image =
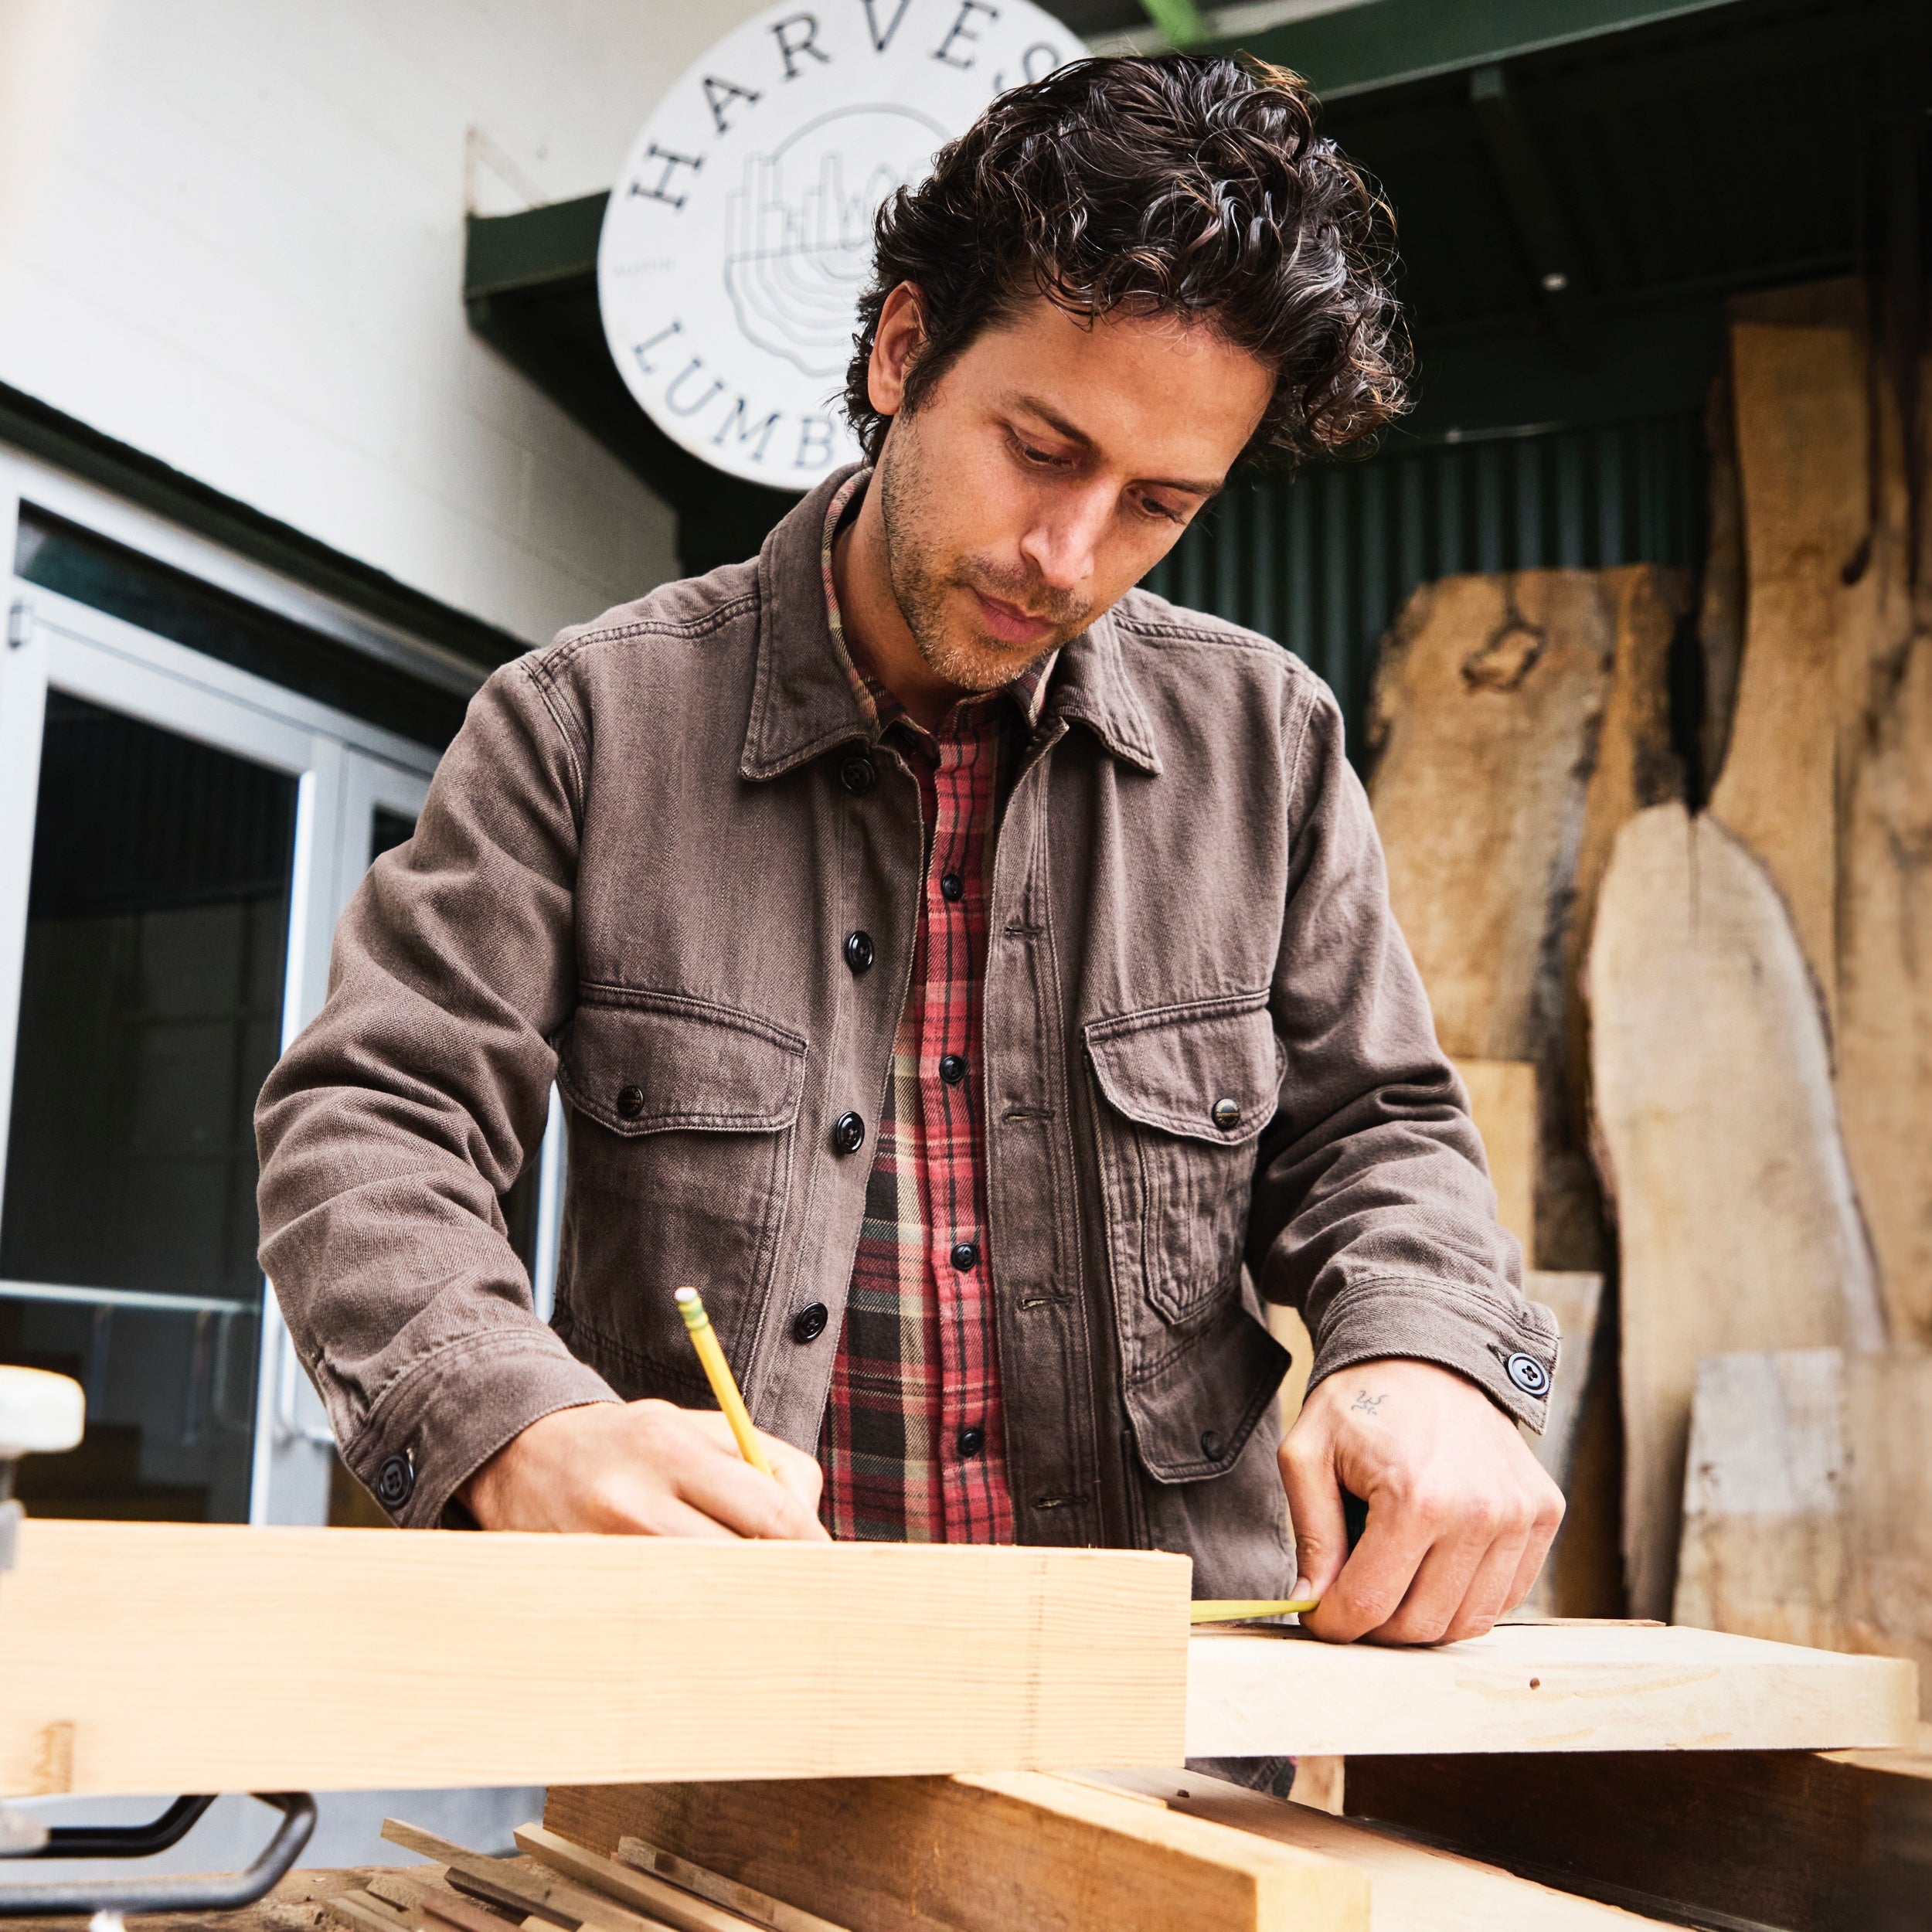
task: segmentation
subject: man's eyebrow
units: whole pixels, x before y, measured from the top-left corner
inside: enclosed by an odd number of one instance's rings
[[[1093,439],[1085,432],[1038,399],[1024,395],[1015,398],[1015,406],[1039,418],[1054,430],[1085,451],[1092,451],[1096,447]],[[1221,480],[1207,481],[1195,479],[1148,478],[1137,480],[1155,487],[1173,489],[1209,499],[1217,494],[1223,485]]]

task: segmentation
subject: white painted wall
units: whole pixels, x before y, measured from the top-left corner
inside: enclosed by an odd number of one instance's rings
[[[705,46],[757,8],[758,0],[0,0],[0,379],[427,593],[532,641],[675,574],[672,518],[662,503],[466,327],[461,298],[464,203],[491,213],[605,189],[655,99]]]

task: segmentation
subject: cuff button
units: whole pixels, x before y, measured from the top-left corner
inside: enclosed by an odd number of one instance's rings
[[[377,1502],[392,1513],[404,1507],[412,1495],[415,1480],[413,1468],[406,1455],[393,1454],[383,1461],[378,1471],[374,1492]]]
[[[1521,1391],[1535,1398],[1548,1394],[1551,1386],[1550,1372],[1543,1363],[1526,1353],[1512,1353],[1505,1364],[1505,1372],[1511,1382]]]

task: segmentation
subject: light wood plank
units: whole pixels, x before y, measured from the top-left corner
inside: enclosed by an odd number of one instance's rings
[[[1917,1716],[1916,1672],[1908,1662],[1838,1654],[1696,1630],[1621,1624],[1556,1622],[1505,1624],[1482,1638],[1428,1651],[1325,1645],[1291,1631],[1198,1632],[1190,1642],[1189,1757],[1421,1753],[1888,1747],[1910,1741]]]
[[[1921,1699],[1932,1699],[1932,1355],[1860,1356],[1821,1349],[1711,1357],[1700,1366],[1685,1488],[1683,1544],[1674,1614],[1679,1622],[1843,1650],[1908,1656],[1920,1665]]]
[[[519,1828],[514,1835],[518,1849],[547,1866],[634,1907],[681,1932],[760,1932],[754,1919],[743,1911],[692,1893],[689,1889],[626,1861],[605,1856],[538,1825]],[[813,1932],[839,1932],[838,1928],[821,1924]]]
[[[634,1836],[627,1835],[618,1841],[618,1855],[622,1862],[638,1870],[656,1875],[715,1903],[743,1913],[776,1932],[846,1932],[846,1928],[752,1888],[726,1878]]]
[[[1371,1883],[1371,1932],[1636,1932],[1636,1928],[1669,1923],[1575,1896],[1461,1855],[1421,1845],[1222,1781],[1187,1773],[1139,1772],[1114,1774],[1123,1788],[1161,1798],[1179,1814],[1332,1857],[1361,1871]]]
[[[1539,1155],[1537,1069],[1533,1061],[1460,1060],[1456,1066],[1468,1091],[1471,1117],[1484,1145],[1497,1198],[1498,1220],[1521,1243],[1526,1267],[1535,1252],[1536,1171]]]
[[[1587,1614],[1616,1606],[1570,1602],[1564,1585],[1577,1568],[1576,1545],[1584,1541],[1614,1553],[1617,1542],[1615,1526],[1604,1519],[1603,1499],[1578,1458],[1585,1406],[1593,1371],[1598,1368],[1597,1332],[1602,1303],[1603,1276],[1591,1272],[1527,1272],[1523,1285],[1529,1298],[1549,1307],[1556,1317],[1562,1345],[1542,1435],[1525,1434],[1534,1453],[1566,1498],[1566,1515],[1551,1553],[1525,1607],[1532,1612],[1549,1615]]]
[[[1031,1773],[997,1776],[553,1788],[545,1809],[549,1828],[602,1852],[631,1835],[862,1932],[1369,1932],[1369,1883],[1357,1869],[1322,1854],[1235,1833],[1087,1783]]]
[[[28,1520],[0,1596],[0,1656],[32,1662],[0,1672],[0,1794],[43,1792],[57,1761],[60,1789],[80,1793],[447,1787],[668,1777],[882,1774],[1091,1762],[1177,1763],[1182,1753],[1189,1563],[1157,1553],[954,1546],[801,1545]],[[49,1752],[47,1738],[71,1735],[71,1751]]]
[[[1816,993],[1784,905],[1763,866],[1708,813],[1692,818],[1674,804],[1644,812],[1625,826],[1601,893],[1587,971],[1597,1147],[1619,1226],[1623,1397],[1627,1435],[1624,1520],[1631,1609],[1641,1616],[1667,1615],[1673,1587],[1691,1400],[1698,1362],[1706,1355],[1740,1350],[1883,1344],[1885,1318],[1837,1123],[1828,1044]]]

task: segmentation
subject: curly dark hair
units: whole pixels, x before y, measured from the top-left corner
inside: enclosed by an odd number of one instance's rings
[[[845,408],[869,457],[876,461],[887,425],[868,396],[868,364],[884,300],[902,282],[920,290],[927,339],[908,373],[903,407],[912,411],[981,331],[1009,318],[1036,294],[1076,315],[1175,313],[1202,319],[1276,370],[1275,393],[1243,455],[1274,449],[1296,461],[1358,444],[1407,407],[1408,344],[1389,284],[1394,260],[1393,216],[1376,186],[1313,126],[1316,102],[1299,77],[1255,60],[1168,56],[1083,60],[999,96],[968,133],[940,150],[929,177],[886,198],[875,217],[875,260],[845,384]]]

